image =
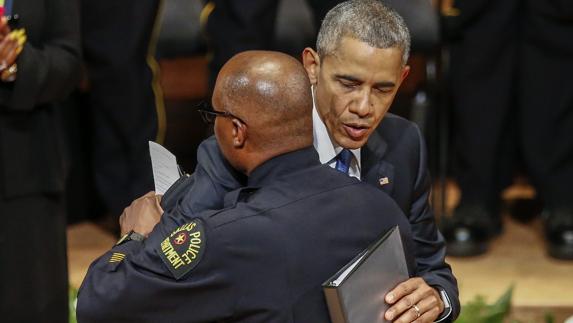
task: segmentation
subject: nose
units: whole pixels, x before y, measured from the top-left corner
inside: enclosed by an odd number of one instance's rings
[[[360,92],[356,98],[355,98],[350,106],[350,112],[357,114],[360,117],[367,117],[371,112],[372,101],[371,100],[369,90],[365,90]]]

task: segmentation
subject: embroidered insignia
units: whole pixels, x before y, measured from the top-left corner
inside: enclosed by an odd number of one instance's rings
[[[163,240],[157,248],[158,253],[165,264],[176,279],[179,279],[195,267],[201,259],[204,252],[206,240],[203,226],[200,220],[195,220],[185,224],[176,229],[168,236]]]
[[[109,260],[109,263],[113,263],[120,262],[125,259],[125,254],[121,253],[114,252],[111,256]]]
[[[379,185],[382,186],[386,185],[390,183],[390,181],[388,177],[384,177],[379,179]]]

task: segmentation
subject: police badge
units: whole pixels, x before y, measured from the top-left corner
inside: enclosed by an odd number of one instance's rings
[[[168,236],[164,239],[156,249],[165,264],[176,279],[179,279],[195,267],[201,259],[204,252],[206,239],[203,226],[200,220],[197,219],[181,226],[176,229]]]

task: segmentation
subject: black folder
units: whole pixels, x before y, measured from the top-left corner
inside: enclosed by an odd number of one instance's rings
[[[408,269],[399,229],[396,225],[368,248],[359,254],[322,285],[332,323],[367,323],[390,322],[384,319],[384,313],[390,307],[384,300],[385,295],[400,283],[409,279]]]

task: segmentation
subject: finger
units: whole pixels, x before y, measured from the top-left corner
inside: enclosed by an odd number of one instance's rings
[[[0,41],[0,62],[5,62],[6,60],[6,55],[10,46],[11,42],[8,38],[5,38]]]
[[[150,191],[143,196],[145,197],[154,197],[155,195],[155,191]]]
[[[405,296],[390,309],[396,310],[395,315],[395,316],[402,315],[407,322],[412,317],[411,312],[417,318],[427,312],[433,313],[430,316],[436,319],[443,310],[443,305],[437,292],[431,287],[422,281],[415,291],[410,294]]]
[[[442,311],[440,307],[440,302],[436,297],[435,295],[431,295],[428,297],[424,298],[417,303],[416,305],[420,311],[422,317],[423,316],[428,316],[427,313],[430,313],[429,317],[432,317],[431,321],[434,321],[439,315]]]
[[[421,285],[414,285],[410,283],[397,287],[398,291],[394,292],[394,295],[401,296],[386,312],[386,319],[391,320],[396,318],[405,313],[421,300],[425,297],[424,291],[417,287]],[[415,279],[411,282],[418,283]]]
[[[160,214],[163,214],[164,212],[162,208],[160,202],[161,204],[161,197],[163,196],[159,195],[156,198],[155,203],[157,208],[160,212]]]
[[[393,304],[395,303],[406,295],[411,294],[419,285],[423,283],[423,279],[417,277],[415,278],[411,278],[401,283],[392,290],[386,295],[385,300],[388,304]]]
[[[21,45],[16,44],[16,46],[7,54],[6,59],[7,65],[9,66],[13,64],[15,64],[14,63],[21,52],[23,47],[19,46]]]
[[[414,321],[416,323],[426,323],[435,322],[435,321],[439,316],[441,312],[439,311],[435,308],[431,309],[432,310],[427,311]]]
[[[7,19],[6,17],[2,17],[0,20],[0,37],[4,37],[6,35],[11,31],[9,25],[8,27]]]
[[[391,321],[399,317],[406,315],[419,300],[414,293],[409,295],[405,296],[396,303],[386,311],[385,315],[386,319]],[[414,313],[418,312],[414,310]],[[414,315],[414,319],[417,317]],[[411,322],[410,320],[406,322]]]
[[[17,46],[17,42],[13,37],[9,36],[0,42],[0,61],[5,61],[9,67],[9,65],[14,62],[9,62],[7,58],[11,51],[15,50],[13,49]]]
[[[412,306],[400,315],[397,319],[393,320],[394,323],[406,323],[413,322],[420,319],[422,317],[421,310],[420,313]]]

